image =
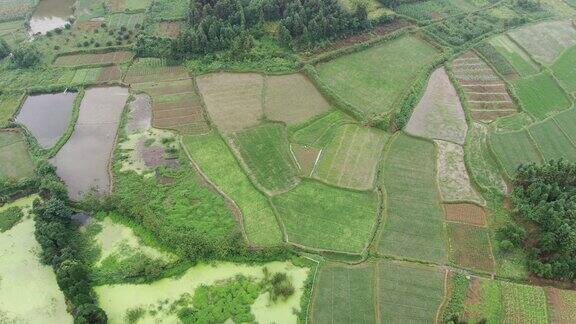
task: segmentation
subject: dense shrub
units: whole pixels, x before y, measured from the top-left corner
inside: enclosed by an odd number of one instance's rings
[[[2,39],[0,39],[0,60],[6,57],[10,54],[10,49],[7,43]]]
[[[515,74],[515,71],[513,67],[504,56],[497,51],[490,43],[486,42],[482,42],[476,46],[476,50],[489,62],[490,62],[499,73],[505,76]]]
[[[31,67],[36,65],[40,62],[41,54],[35,46],[31,45],[22,45],[13,52],[12,62],[16,67],[21,68],[26,68]]]
[[[518,170],[514,183],[514,188],[511,197],[515,215],[523,222],[531,225],[527,227],[529,234],[525,234],[525,230],[513,225],[501,232],[501,238],[509,241],[511,245],[521,244],[528,251],[529,259],[528,266],[531,271],[542,277],[568,279],[572,280],[576,278],[576,163],[569,163],[562,160],[548,162],[541,166],[533,164],[522,165]]]
[[[23,215],[21,208],[17,207],[12,207],[4,211],[0,212],[0,233],[9,230],[17,223],[22,219]]]

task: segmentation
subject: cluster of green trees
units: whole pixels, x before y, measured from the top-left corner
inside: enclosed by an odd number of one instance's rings
[[[7,43],[2,39],[0,39],[0,60],[6,57],[10,54],[10,49]]]
[[[40,257],[42,262],[52,266],[56,272],[57,282],[65,296],[72,306],[75,323],[88,323],[95,324],[107,322],[107,317],[104,311],[97,306],[97,300],[92,290],[88,270],[82,261],[76,243],[76,231],[71,221],[73,211],[67,204],[67,193],[65,188],[54,174],[54,169],[46,163],[40,169],[40,175],[44,176],[40,188],[40,194],[43,199],[34,202],[32,211],[35,217],[35,236],[41,247]]]
[[[519,168],[514,182],[514,189],[511,195],[513,210],[519,221],[529,226],[520,226],[516,224],[510,224],[500,231],[500,238],[503,242],[505,247],[511,248],[520,246],[527,250],[529,270],[541,277],[550,278],[568,279],[572,280],[576,278],[576,163],[569,163],[563,160],[547,162],[541,166],[530,164],[524,165]]]
[[[12,207],[8,209],[1,212],[0,213],[0,233],[4,232],[11,229],[11,228],[21,220],[24,214],[23,213],[21,208],[19,207]]]
[[[338,0],[266,0],[262,1],[244,0],[193,0],[190,5],[187,25],[179,37],[173,41],[151,36],[140,37],[135,46],[136,52],[140,55],[166,53],[160,48],[170,42],[170,56],[175,59],[224,52],[228,53],[237,58],[246,57],[254,47],[257,40],[267,34],[264,25],[268,23],[274,26],[276,39],[285,46],[302,49],[320,46],[328,41],[371,28],[371,22],[369,21],[365,2],[359,2],[354,13],[344,10]]]

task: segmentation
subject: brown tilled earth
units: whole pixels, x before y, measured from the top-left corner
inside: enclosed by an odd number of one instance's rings
[[[164,22],[160,22],[158,26],[158,31],[160,34],[170,38],[174,38],[178,37],[181,31],[182,27],[182,22],[176,21],[168,21]]]
[[[484,226],[487,224],[486,219],[486,214],[483,208],[473,204],[463,203],[457,203],[455,204],[444,204],[445,218],[450,221],[454,221],[474,225]]]
[[[467,293],[465,303],[466,306],[473,305],[478,305],[481,301],[481,282],[479,278],[474,278],[470,281]],[[464,314],[464,318],[477,318],[479,314],[472,314],[468,312],[472,307],[466,307],[468,311]]]
[[[494,270],[494,263],[489,241],[487,230],[481,227],[471,225],[456,223],[448,223],[450,238],[450,252],[452,260],[463,267],[491,272]]]
[[[320,151],[319,149],[311,148],[307,148],[293,143],[291,147],[294,153],[301,168],[301,174],[308,177],[311,176],[312,171],[317,158]]]
[[[54,66],[75,66],[80,65],[103,64],[117,64],[122,63],[129,60],[135,55],[130,52],[124,51],[118,51],[114,52],[93,54],[80,54],[66,55],[58,57],[54,62]]]
[[[120,69],[116,66],[103,67],[98,77],[97,81],[100,82],[107,82],[116,80],[120,80],[122,76],[122,73]]]

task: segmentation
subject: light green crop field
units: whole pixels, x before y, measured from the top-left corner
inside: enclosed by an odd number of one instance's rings
[[[444,18],[473,10],[478,8],[471,1],[461,0],[436,0],[430,1],[405,2],[395,8],[396,12],[410,17],[415,19],[424,21]]]
[[[488,272],[494,271],[494,259],[492,255],[488,230],[482,227],[464,224],[454,223],[447,223],[450,240],[450,256],[451,260],[460,266],[470,269],[475,269]]]
[[[546,294],[548,302],[549,318],[552,323],[572,323],[576,322],[576,293],[572,290],[564,290],[548,287],[550,288],[546,288]]]
[[[331,250],[352,253],[362,253],[372,236],[373,227],[376,220],[378,204],[378,199],[376,193],[356,192],[337,188],[323,184],[317,181],[303,179],[300,184],[290,191],[273,197],[272,201],[284,225],[289,242],[317,249]]]
[[[520,76],[528,76],[536,73],[540,70],[538,66],[527,53],[509,38],[505,33],[494,37],[488,41],[493,45],[496,50],[506,58],[509,63],[513,66]]]
[[[536,324],[543,323],[548,323],[547,308],[547,303],[545,293],[543,287],[522,285],[506,282],[502,282],[502,299],[504,311],[503,323],[532,323]]]
[[[316,168],[314,176],[319,179],[330,184],[346,188],[362,190],[368,190],[373,187],[378,164],[385,144],[389,138],[388,134],[382,131],[371,128],[362,127],[356,124],[347,124],[338,128],[334,137],[330,143],[322,152]]]
[[[380,309],[380,318],[382,323],[432,323],[436,322],[436,316],[444,295],[444,273],[437,268],[428,267],[415,264],[394,263],[394,262],[383,261],[378,264],[378,288],[379,292],[378,301]]]
[[[555,62],[551,67],[553,73],[559,81],[566,91],[572,94],[576,94],[576,46],[572,46],[561,55]]]
[[[512,178],[515,174],[517,169],[521,164],[531,162],[542,163],[542,155],[532,141],[527,130],[522,130],[524,131],[505,133],[491,133],[489,137],[489,143],[497,158],[505,170],[509,178]]]
[[[387,197],[386,215],[379,244],[379,253],[432,262],[443,262],[446,257],[446,248],[445,231],[443,223],[443,214],[436,182],[436,155],[434,143],[428,141],[411,137],[402,133],[393,138],[383,164],[380,181],[384,186]]]
[[[0,178],[5,178],[19,180],[30,177],[34,174],[34,164],[28,151],[28,148],[24,137],[19,132],[5,131],[0,133]]]
[[[552,64],[557,57],[567,48],[576,44],[576,32],[570,20],[564,20],[562,21],[548,21],[530,25],[513,31],[509,33],[510,37],[523,47],[536,61],[546,65]]]
[[[502,291],[500,282],[493,280],[474,278],[469,285],[468,298],[465,300],[463,316],[462,320],[468,321],[470,323],[477,323],[485,319],[487,323],[502,323],[503,310],[502,299]]]
[[[523,109],[537,119],[543,119],[553,114],[569,108],[571,104],[569,99],[553,78],[549,73],[544,72],[527,78],[519,79],[513,82],[517,96]]]
[[[557,125],[561,128],[565,135],[566,135],[571,139],[572,143],[576,143],[576,109],[571,109],[552,117],[557,123]]]
[[[18,109],[24,94],[22,93],[5,93],[0,95],[0,126],[7,124],[9,120],[14,114]]]
[[[289,128],[291,134],[290,139],[293,142],[308,147],[312,147],[320,149],[324,147],[330,142],[341,125],[353,122],[353,119],[337,109],[333,109],[328,113],[304,123]]]
[[[202,172],[218,187],[238,205],[242,213],[244,228],[251,244],[262,246],[270,246],[279,244],[283,239],[273,211],[266,197],[255,188],[241,168],[230,150],[218,134],[213,132],[206,135],[184,137],[184,142],[193,159],[199,166]]]
[[[359,52],[343,56],[318,66],[320,77],[339,96],[367,115],[387,113],[395,108],[395,103],[412,81],[421,73],[423,68],[432,62],[439,53],[434,47],[419,38],[412,36],[405,36]]]
[[[316,281],[316,292],[313,297],[311,314],[310,319],[312,323],[324,324],[341,323],[375,323],[374,297],[375,269],[373,264],[351,267],[341,266],[325,266],[320,269]]]
[[[287,138],[287,134],[285,126],[279,123],[272,123],[262,125],[239,132],[231,136],[237,147],[241,158],[247,166],[249,174],[253,175],[256,181],[262,186],[271,192],[285,190],[295,185],[298,181],[298,168],[291,152]]]
[[[561,158],[571,161],[576,161],[576,148],[570,140],[562,131],[558,126],[554,119],[549,119],[544,122],[532,125],[528,130],[535,142],[537,146],[542,153],[545,160],[557,160]]]

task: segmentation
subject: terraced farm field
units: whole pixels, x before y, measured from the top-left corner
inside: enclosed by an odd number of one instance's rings
[[[339,110],[333,110],[326,114],[302,124],[290,128],[291,131],[290,140],[294,143],[307,147],[311,147],[321,149],[328,145],[332,140],[341,126],[355,123],[354,119],[353,119]]]
[[[515,113],[517,109],[515,104],[507,91],[506,85],[492,69],[492,68],[473,52],[469,51],[459,56],[451,62],[451,67],[456,78],[464,91],[466,100],[472,117],[475,121],[492,121],[500,117],[507,116]]]
[[[529,53],[533,59],[544,65],[551,65],[557,57],[566,49],[576,44],[576,30],[573,26],[570,20],[563,20],[561,21],[549,21],[531,25],[510,32],[509,36]]]
[[[551,67],[555,77],[557,78],[566,91],[573,95],[576,95],[576,46],[572,46],[563,53],[554,63]]]
[[[543,157],[531,139],[528,131],[524,130],[519,132],[505,133],[500,134],[496,133],[490,133],[490,145],[501,165],[504,169],[509,178],[514,176],[518,167],[519,166],[524,163],[533,162],[538,164],[543,161]]]
[[[376,193],[358,192],[332,187],[312,180],[302,180],[300,184],[290,191],[273,197],[272,202],[285,228],[287,240],[294,244],[314,249],[335,251],[358,254],[362,253],[371,239],[376,221],[378,209],[378,198]]]
[[[465,115],[458,96],[444,68],[439,68],[432,73],[423,97],[415,108],[413,113],[406,127],[407,132],[418,136],[449,141],[459,144],[464,144],[468,127],[466,123]]]
[[[321,79],[327,85],[340,97],[345,101],[348,102],[368,116],[376,114],[384,114],[390,112],[394,107],[395,103],[413,80],[423,72],[422,70],[435,60],[439,54],[433,46],[414,36],[404,36],[360,52],[340,57],[328,62],[320,64],[317,68]]]
[[[503,315],[503,322],[510,323],[516,323],[520,322],[525,323],[548,323],[547,306],[545,293],[543,288],[535,286],[520,285],[506,282],[502,282],[502,303],[504,310]]]
[[[368,190],[373,187],[376,175],[378,163],[382,154],[383,149],[390,136],[385,133],[374,129],[366,128],[353,124],[348,124],[340,127],[336,130],[334,136],[328,145],[322,151],[315,169],[313,176],[327,183],[341,187],[362,190]]]
[[[386,216],[379,243],[379,252],[383,254],[389,254],[401,257],[437,262],[441,262],[446,258],[445,241],[445,233],[443,221],[443,213],[436,182],[436,155],[434,143],[401,134],[391,139],[392,143],[386,154],[379,180],[384,187],[387,195]]]
[[[24,95],[25,94],[16,92],[14,93],[6,93],[0,94],[0,126],[5,126],[13,115],[18,109]]]
[[[495,264],[488,230],[479,226],[455,223],[448,223],[448,229],[450,244],[450,259],[458,265],[465,268],[478,270],[488,272],[494,271]]]

